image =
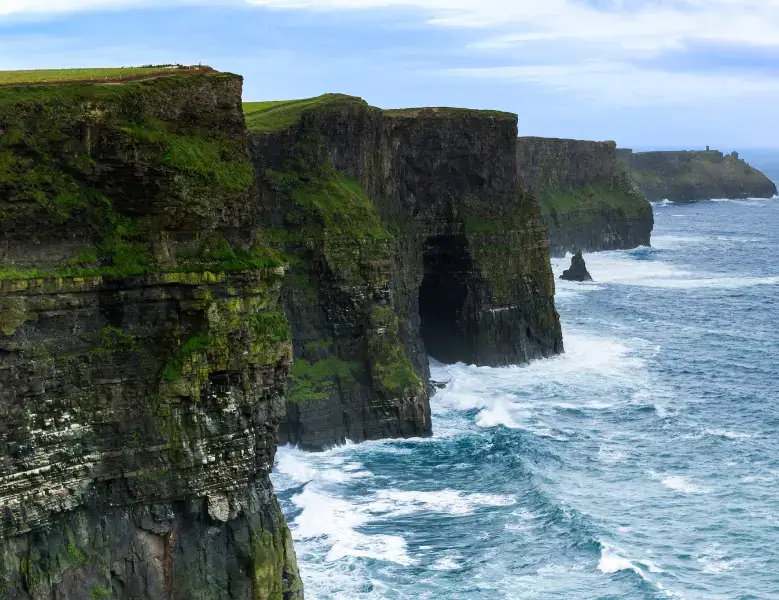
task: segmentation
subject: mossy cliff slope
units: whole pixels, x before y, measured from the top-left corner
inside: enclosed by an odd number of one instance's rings
[[[303,598],[290,538],[269,480],[292,356],[289,325],[278,303],[284,264],[276,253],[258,244],[255,182],[241,107],[241,77],[213,73],[110,85],[77,84],[0,88],[0,501],[3,517],[0,526],[0,598],[73,600],[115,598],[145,600],[168,598],[259,600]]]
[[[314,99],[285,103],[250,104],[247,108],[253,158],[260,177],[266,240],[293,257],[291,274],[286,283],[285,305],[292,327],[295,362],[282,440],[317,449],[347,439],[358,440],[430,434],[427,352],[445,362],[463,361],[483,365],[517,364],[563,351],[543,224],[536,201],[519,190],[516,166],[516,115],[451,109],[379,110],[354,97],[329,95]]]
[[[650,201],[668,200],[682,202],[705,200],[716,198],[771,198],[777,194],[777,187],[768,177],[739,158],[737,151],[726,155],[717,150],[695,151],[659,151],[635,153],[628,149],[619,149],[620,158],[628,167],[634,181]]]
[[[653,223],[652,207],[637,189],[618,162],[615,142],[600,142],[534,137],[520,137],[518,144],[517,158],[522,188],[539,198],[549,232],[550,253],[554,256],[563,256],[566,252],[626,249],[649,244]]]

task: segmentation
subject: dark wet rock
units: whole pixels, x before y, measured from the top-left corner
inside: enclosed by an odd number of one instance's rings
[[[569,269],[564,270],[560,277],[563,280],[580,282],[593,280],[587,269],[581,251],[578,251],[573,255]]]

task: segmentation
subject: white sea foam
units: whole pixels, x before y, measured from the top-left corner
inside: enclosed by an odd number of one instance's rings
[[[734,276],[714,274],[698,276],[660,260],[637,260],[635,256],[625,251],[613,251],[588,254],[586,260],[588,269],[595,281],[601,284],[621,285],[656,288],[681,289],[711,288],[718,289],[738,289],[747,287],[779,285],[779,276]],[[574,292],[568,296],[583,292],[580,284],[571,282],[559,281],[558,286],[559,290],[565,293]],[[555,259],[552,264],[556,274],[567,268],[566,259],[570,264],[570,258]],[[666,240],[670,247],[674,242]]]
[[[517,502],[513,497],[494,494],[465,494],[455,490],[445,489],[437,491],[416,491],[382,490],[376,493],[375,499],[371,504],[370,511],[381,514],[385,518],[393,518],[419,512],[429,512],[453,515],[461,515],[472,514],[478,507],[496,507],[513,505]]]
[[[453,558],[448,557],[437,560],[431,567],[434,570],[444,571],[455,570],[461,568],[461,565]]]
[[[667,476],[661,479],[661,483],[668,488],[679,493],[690,494],[696,494],[709,493],[709,489],[694,483],[684,476],[675,475],[673,476]]]
[[[611,410],[616,402],[624,402],[625,392],[629,396],[649,385],[644,358],[621,341],[589,335],[564,329],[566,354],[518,367],[495,368],[433,363],[431,367],[433,378],[451,380],[450,384],[431,399],[434,414],[444,416],[453,412],[476,411],[476,425],[483,428],[499,426],[529,430],[536,435],[562,441],[569,439],[569,433],[553,426],[554,414],[562,410]],[[650,353],[655,351],[640,340],[630,340],[633,344]],[[462,427],[470,427],[470,421],[461,421]]]
[[[601,551],[597,569],[604,573],[615,573],[624,570],[632,570],[644,579],[646,579],[645,571],[630,560],[620,555],[614,547],[605,543],[601,543]]]
[[[739,561],[733,560],[726,560],[728,555],[727,551],[717,544],[714,544],[705,549],[704,551],[696,556],[696,560],[702,565],[703,572],[712,574],[716,574],[728,571],[736,567]]]
[[[599,448],[598,455],[598,459],[602,462],[609,465],[614,465],[625,460],[628,456],[626,452],[618,448],[603,446],[603,445]]]
[[[668,199],[662,199],[664,200],[649,203],[653,206],[667,206],[675,204],[674,202]]]
[[[719,437],[731,440],[740,440],[749,439],[755,437],[751,434],[731,431],[723,429],[705,429],[704,432],[705,435],[715,437]]]

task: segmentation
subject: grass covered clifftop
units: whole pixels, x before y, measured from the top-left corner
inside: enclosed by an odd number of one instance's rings
[[[273,268],[282,264],[276,256],[252,243],[250,234],[226,241],[218,230],[234,231],[252,220],[248,199],[255,182],[240,103],[242,79],[236,75],[219,73],[207,67],[148,67],[133,69],[93,69],[1,73],[0,81],[19,83],[0,87],[0,231],[6,244],[0,251],[0,277],[5,279],[36,278],[43,276],[136,276],[155,271],[220,269]],[[91,84],[80,80],[85,76],[95,79]]]
[[[721,198],[745,198],[750,197],[769,198],[777,195],[777,187],[769,178],[740,158],[737,152],[726,154],[716,150],[692,151],[659,151],[635,153],[629,150],[620,150],[620,154],[636,184],[650,201],[669,200],[683,202]]]
[[[336,106],[346,106],[350,105],[367,106],[366,102],[360,98],[341,94],[328,93],[316,97],[304,99],[280,101],[244,102],[243,109],[246,119],[247,128],[252,132],[266,132],[283,130],[293,125],[299,121],[303,113],[310,110]]]
[[[292,100],[252,102],[243,102],[243,108],[248,129],[252,132],[267,132],[284,130],[299,122],[302,115],[308,111],[336,107],[356,107],[369,108],[368,103],[361,98],[338,93],[328,93],[316,97]],[[501,120],[517,120],[515,114],[492,110],[478,110],[448,107],[420,107],[416,108],[392,109],[380,111],[387,118],[409,119],[428,118],[461,118],[477,115],[481,117],[488,116]]]
[[[118,83],[166,76],[216,73],[215,70],[207,66],[187,66],[170,64],[166,65],[135,67],[103,68],[57,69],[0,71],[0,86],[39,85],[54,85],[68,83]]]

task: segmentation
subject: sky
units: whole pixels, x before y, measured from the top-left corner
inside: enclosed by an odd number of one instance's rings
[[[0,69],[111,66],[169,63],[204,64],[245,76],[244,100],[300,98],[332,91],[356,95],[379,107],[446,106],[498,109],[518,113],[520,134],[597,140],[614,139],[621,146],[642,149],[717,147],[725,151],[779,146],[779,0],[0,0]]]

